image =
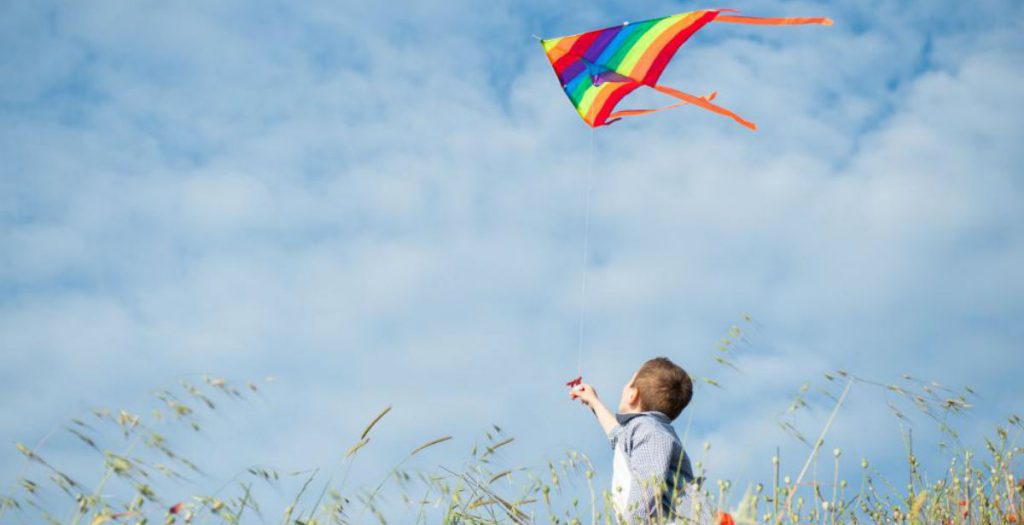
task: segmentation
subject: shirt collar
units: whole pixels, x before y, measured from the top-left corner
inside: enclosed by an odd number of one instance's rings
[[[671,422],[665,414],[657,411],[643,411],[645,412],[631,413],[624,413],[626,414],[619,413],[615,414],[616,420],[620,425],[624,425],[629,421],[637,417],[646,416],[653,417],[666,424],[670,424]]]

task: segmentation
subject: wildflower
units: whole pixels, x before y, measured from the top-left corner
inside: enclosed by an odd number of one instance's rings
[[[179,502],[169,508],[168,512],[173,515],[179,513],[184,508],[184,504],[183,502]]]
[[[1006,518],[1009,523],[1015,523],[1017,522],[1017,518],[1016,514],[1010,513],[1012,514],[1008,514]]]
[[[716,525],[735,525],[734,520],[730,514],[726,512],[719,512],[717,516]]]

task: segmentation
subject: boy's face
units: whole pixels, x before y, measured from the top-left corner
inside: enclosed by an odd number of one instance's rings
[[[623,388],[619,404],[618,411],[620,414],[640,412],[641,410],[639,399],[639,391],[635,386],[636,372]]]

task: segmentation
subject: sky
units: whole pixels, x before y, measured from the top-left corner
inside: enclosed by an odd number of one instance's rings
[[[12,443],[37,443],[62,423],[98,407],[148,411],[150,392],[202,374],[238,381],[276,377],[253,404],[210,419],[207,438],[180,438],[222,479],[254,462],[296,469],[335,463],[375,413],[392,405],[367,456],[385,465],[432,436],[453,435],[418,466],[461,461],[474,440],[495,423],[517,439],[501,456],[510,465],[538,465],[570,448],[590,454],[605,480],[611,456],[591,413],[568,401],[563,383],[576,375],[587,189],[592,187],[582,374],[611,405],[637,366],[650,357],[667,355],[698,377],[716,377],[724,388],[700,388],[678,428],[695,455],[711,442],[705,462],[711,477],[753,482],[767,478],[775,449],[794,472],[807,451],[776,425],[802,383],[821,383],[823,371],[842,369],[886,383],[906,374],[976,391],[975,408],[957,422],[967,444],[978,443],[1024,401],[1024,178],[1024,5],[1013,1],[751,1],[728,5],[753,16],[829,16],[836,25],[783,28],[711,24],[685,45],[662,77],[662,83],[694,94],[719,91],[717,102],[760,124],[756,134],[708,112],[686,107],[590,131],[568,103],[534,35],[549,37],[716,5],[654,0],[641,2],[415,1],[380,3],[344,0],[299,2],[233,1],[196,3],[7,1],[0,3],[0,367],[0,472],[17,472],[24,462]],[[896,472],[903,454],[899,427],[877,389],[857,385],[836,420],[825,447],[842,446],[851,469],[865,456]],[[714,364],[715,346],[734,323],[746,330],[731,371]],[[55,438],[41,450],[87,469],[91,452]],[[942,467],[934,430],[926,422],[915,427],[925,464]],[[799,423],[814,434],[832,405],[822,401]],[[624,108],[666,102],[651,94],[637,94]]]

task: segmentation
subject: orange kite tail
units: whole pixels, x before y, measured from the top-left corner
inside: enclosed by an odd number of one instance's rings
[[[607,123],[609,124],[623,117],[644,115],[672,109],[691,103],[687,101],[683,101],[675,104],[659,108],[649,109],[645,109],[623,110],[617,111],[609,115]],[[699,98],[706,101],[712,100],[717,96],[717,92],[713,92],[708,95]]]
[[[700,107],[718,114],[729,117],[738,123],[752,130],[756,131],[757,127],[753,122],[748,121],[729,110],[716,105],[701,97],[697,97],[663,85],[654,85],[653,89],[686,102]]]
[[[719,22],[754,25],[797,25],[816,24],[830,26],[834,24],[830,18],[820,17],[775,18],[766,18],[719,14],[713,21]]]

